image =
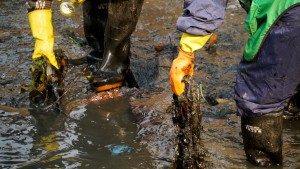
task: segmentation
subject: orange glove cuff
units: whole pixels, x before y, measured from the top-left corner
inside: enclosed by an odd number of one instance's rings
[[[185,51],[180,48],[180,51],[177,58],[186,58],[190,60],[190,61],[194,61],[194,57],[195,59],[194,54],[194,53],[185,52]]]

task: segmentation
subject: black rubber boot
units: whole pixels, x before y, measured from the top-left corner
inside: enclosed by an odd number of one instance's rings
[[[104,90],[108,90],[113,88],[123,86],[124,78],[128,71],[129,66],[130,48],[130,37],[133,32],[134,31],[141,11],[143,0],[110,0],[108,7],[108,17],[105,31],[105,35],[103,61],[98,70],[94,78],[93,85],[96,91],[99,92]]]
[[[299,89],[298,87],[298,92],[290,98],[287,104],[287,106],[283,114],[283,118],[289,120],[299,120],[300,118],[300,94]]]
[[[107,20],[108,12],[108,0],[86,0],[83,4],[84,29],[85,36],[89,46],[92,47],[92,50],[87,56],[88,69],[94,74],[97,70],[97,66],[99,62],[103,59],[104,45],[104,34]]]
[[[241,117],[241,126],[244,145],[244,149],[248,160],[254,163],[259,166],[282,165],[282,135],[283,123],[282,112],[273,112],[264,115],[252,117]]]

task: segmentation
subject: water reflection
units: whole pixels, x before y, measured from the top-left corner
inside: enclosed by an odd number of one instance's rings
[[[79,106],[78,109],[71,112],[69,118],[64,115],[51,112],[45,113],[38,110],[31,110],[29,116],[22,116],[17,113],[2,112],[0,120],[1,133],[0,142],[1,140],[0,159],[0,168],[109,168],[114,169],[125,168],[153,168],[151,162],[151,158],[144,146],[139,144],[137,137],[137,128],[130,113],[131,111],[127,98],[120,98],[112,101],[100,103],[91,103],[83,106]]]
[[[10,168],[11,165],[28,161],[31,159],[30,152],[33,147],[33,136],[36,131],[36,127],[32,124],[34,123],[34,119],[30,116],[23,117],[19,117],[17,112],[10,113],[1,111],[0,134],[0,157],[1,167],[6,168]]]

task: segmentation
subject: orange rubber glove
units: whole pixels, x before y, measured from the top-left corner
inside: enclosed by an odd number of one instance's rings
[[[185,52],[181,48],[177,58],[173,60],[172,65],[170,72],[170,81],[171,87],[173,92],[178,96],[184,92],[185,84],[182,82],[181,82],[184,76],[189,75],[189,76],[193,76],[194,64],[194,53],[191,53]]]
[[[180,51],[177,58],[173,61],[170,72],[170,81],[171,87],[173,91],[177,96],[181,95],[184,91],[185,87],[185,85],[182,81],[183,77],[187,75],[192,76],[193,76],[194,62],[194,51],[201,49],[204,46],[211,36],[211,34],[200,36],[191,35],[186,33],[183,33],[180,42]]]

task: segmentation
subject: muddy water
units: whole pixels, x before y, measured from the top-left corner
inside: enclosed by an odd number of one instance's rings
[[[1,140],[0,155],[0,163],[1,168],[88,168],[112,168],[116,169],[121,168],[153,168],[150,156],[144,145],[140,144],[137,138],[137,128],[135,124],[135,119],[132,115],[130,106],[128,102],[128,98],[122,97],[113,101],[98,103],[96,102],[80,106],[71,112],[69,118],[62,114],[58,114],[54,112],[49,112],[45,113],[40,110],[30,110],[30,115],[23,116],[16,112],[9,112],[1,111],[0,118]]]
[[[79,104],[74,106],[70,112],[63,112],[69,115],[42,113],[37,109],[29,109],[28,92],[19,90],[19,86],[30,84],[30,73],[28,69],[31,63],[30,57],[33,51],[34,41],[31,34],[26,13],[25,0],[16,1],[0,0],[1,11],[0,18],[0,104],[11,107],[10,112],[1,110],[0,119],[0,149],[1,167],[9,168],[25,166],[29,168],[46,167],[69,168],[121,168],[170,168],[174,154],[174,127],[171,114],[165,113],[171,103],[172,95],[168,80],[168,74],[172,59],[177,56],[173,49],[178,48],[180,33],[175,28],[176,19],[181,14],[182,0],[145,0],[141,16],[136,29],[132,37],[132,45],[131,68],[140,88],[125,92],[127,97],[102,103]],[[203,129],[202,134],[204,151],[207,152],[205,158],[210,168],[257,168],[245,160],[240,130],[240,119],[235,115],[236,111],[235,103],[232,98],[235,81],[236,68],[242,55],[243,47],[248,36],[243,26],[245,13],[239,6],[237,0],[229,0],[225,22],[221,28],[215,32],[219,35],[218,43],[208,52],[204,50],[196,52],[195,80],[203,85],[203,94],[217,100],[219,104],[211,106],[202,100],[201,109],[203,113]],[[58,12],[58,3],[54,0],[53,21],[55,29],[55,47],[64,50],[69,59],[82,59],[90,49],[87,45],[78,45],[71,40],[66,32],[71,31],[78,37],[84,40],[81,10],[80,5],[74,17],[70,18],[62,17]],[[283,168],[300,168],[300,140],[299,121],[285,121],[283,137],[284,141],[283,149],[284,161]],[[66,80],[66,86],[74,85],[63,99],[63,105],[67,105],[75,99],[86,99],[96,94],[89,90],[86,78],[79,75],[86,63],[81,63],[77,65],[69,65]],[[160,53],[154,50],[155,45],[161,45],[165,48]],[[116,155],[112,155],[119,149],[126,152]]]

